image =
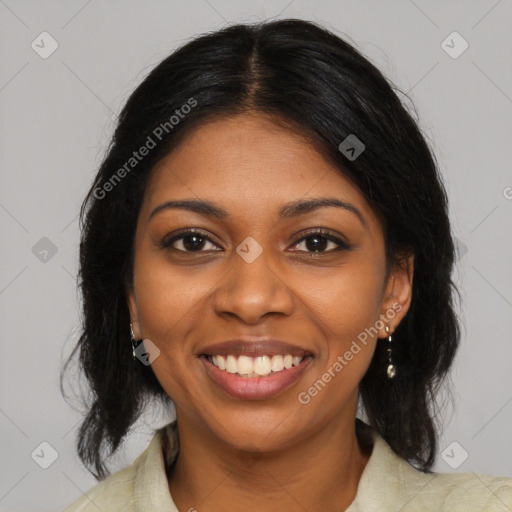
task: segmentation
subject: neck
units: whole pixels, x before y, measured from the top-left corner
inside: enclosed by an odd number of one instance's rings
[[[238,450],[217,437],[207,428],[199,430],[178,412],[177,420],[180,443],[180,452],[169,476],[169,489],[178,510],[209,512],[232,510],[246,510],[271,512],[280,511],[338,512],[346,509],[355,498],[359,481],[370,455],[369,450],[360,445],[356,434],[355,419],[333,421],[324,429],[306,437],[292,447],[276,451],[261,453],[257,451]]]

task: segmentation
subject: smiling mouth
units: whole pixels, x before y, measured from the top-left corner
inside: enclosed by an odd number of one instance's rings
[[[267,377],[285,372],[292,368],[300,365],[303,361],[312,357],[311,355],[302,356],[292,356],[291,354],[273,355],[265,355],[253,357],[245,355],[224,354],[220,355],[203,354],[200,356],[205,358],[221,371],[245,378],[256,378]]]

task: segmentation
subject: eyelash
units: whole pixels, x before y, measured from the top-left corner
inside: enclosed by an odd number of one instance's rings
[[[300,253],[306,253],[314,255],[329,254],[345,250],[350,250],[351,246],[339,238],[331,234],[328,230],[322,229],[313,229],[302,234],[302,237],[292,244],[295,246],[306,239],[315,235],[333,242],[337,244],[337,248],[326,251],[315,252],[313,251],[296,251]],[[200,230],[196,229],[187,229],[178,232],[171,238],[164,238],[160,244],[161,248],[183,253],[190,254],[205,252],[207,252],[202,250],[196,251],[189,251],[173,248],[172,245],[175,241],[185,238],[191,235],[197,235],[215,245],[215,242],[210,237]]]

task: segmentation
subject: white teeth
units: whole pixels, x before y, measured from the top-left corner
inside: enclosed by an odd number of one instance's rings
[[[247,356],[241,355],[238,359],[237,364],[238,362],[238,372],[242,375],[248,375],[254,372],[254,363],[252,358]]]
[[[274,355],[271,359],[271,367],[272,371],[276,372],[280,371],[284,369],[284,363],[283,356],[279,355]]]
[[[226,366],[225,370],[230,373],[237,373],[238,371],[238,367],[236,358],[232,355],[228,355],[226,359]]]
[[[254,361],[254,373],[263,376],[269,375],[272,372],[271,367],[270,358],[267,356],[259,356],[261,357],[256,357]]]
[[[267,376],[274,373],[297,366],[301,363],[303,357],[289,355],[291,354],[281,355],[252,357],[245,355],[235,356],[236,355],[213,355],[209,357],[211,363],[220,369],[232,374],[238,374],[242,376],[254,377]]]

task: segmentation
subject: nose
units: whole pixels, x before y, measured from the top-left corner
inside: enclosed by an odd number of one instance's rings
[[[248,324],[257,324],[263,316],[271,313],[287,315],[291,314],[294,302],[293,292],[285,282],[284,276],[271,262],[271,249],[265,249],[260,256],[250,263],[246,261],[236,253],[233,254],[231,267],[221,282],[214,296],[214,307],[217,315],[234,315]]]

